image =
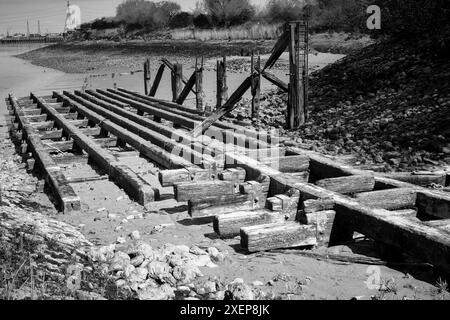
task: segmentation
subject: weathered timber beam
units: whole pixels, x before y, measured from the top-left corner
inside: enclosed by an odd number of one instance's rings
[[[395,173],[377,174],[384,177],[409,183],[416,185],[425,187],[431,184],[437,184],[445,186],[446,182],[447,174],[446,172],[436,172],[424,173],[416,172],[418,173],[412,172],[398,172],[400,173]]]
[[[173,186],[176,183],[184,182],[197,181],[213,180],[217,178],[212,171],[208,169],[194,168],[182,168],[184,169],[164,170],[159,171],[159,180],[162,186],[165,187]]]
[[[265,200],[265,196],[257,193],[240,194],[225,195],[217,195],[196,199],[192,199],[188,201],[189,215],[194,218],[199,217],[212,217],[218,215],[230,213],[238,211],[262,209],[264,208]]]
[[[42,140],[48,140],[57,139],[61,139],[62,137],[63,131],[61,130],[53,130],[49,131],[40,131],[39,134]]]
[[[240,235],[240,231],[242,227],[247,227],[267,224],[280,222],[284,222],[284,216],[281,214],[272,212],[266,209],[259,209],[261,210],[247,211],[237,211],[225,214],[216,215],[213,222],[214,230],[221,238],[232,238]]]
[[[188,96],[190,91],[193,89],[196,82],[196,72],[194,72],[191,76],[183,89],[178,97],[176,101],[176,103],[182,105]]]
[[[433,193],[429,191],[423,191],[417,192],[417,199],[416,206],[418,209],[419,214],[424,214],[433,217],[444,219],[450,219],[450,195]]]
[[[302,225],[297,222],[286,222],[282,223],[277,223],[254,226],[246,227],[241,228],[241,247],[250,252],[258,252],[276,249],[313,246],[317,245],[316,232],[316,227],[313,225]]]
[[[231,195],[235,193],[235,186],[233,182],[229,181],[223,181],[218,180],[214,181],[204,181],[188,182],[174,183],[174,189],[175,199],[180,202],[195,199],[214,196],[219,195]]]
[[[315,183],[317,185],[325,189],[336,192],[346,194],[357,193],[364,192],[373,191],[375,186],[375,180],[373,176],[368,174],[369,175],[360,175],[348,176],[336,178],[332,178],[320,180]]]
[[[285,92],[288,92],[288,84],[277,77],[273,74],[266,71],[261,71],[262,76],[273,84],[277,86]]]
[[[262,159],[261,161],[268,166],[281,172],[288,173],[303,171],[308,170],[309,166],[309,157],[305,155],[299,155],[297,156],[287,156],[273,157]]]
[[[384,209],[389,210],[393,210],[414,207],[416,204],[417,193],[416,190],[407,188],[399,188],[393,189],[383,190],[368,192],[359,193],[355,195],[355,199],[360,203],[368,207]]]
[[[69,151],[73,149],[73,141],[57,141],[53,142],[43,141],[42,142],[48,152],[64,152]]]

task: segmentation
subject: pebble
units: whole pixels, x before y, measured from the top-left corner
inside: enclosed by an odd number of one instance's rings
[[[141,237],[139,231],[136,230],[134,231],[130,234],[130,238],[133,240],[139,240]]]
[[[119,236],[116,241],[116,243],[121,244],[126,243],[126,241],[125,237],[121,236]]]

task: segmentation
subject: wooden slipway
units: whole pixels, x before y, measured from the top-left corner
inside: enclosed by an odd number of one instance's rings
[[[70,186],[70,182],[110,178],[142,205],[161,200],[162,189],[171,188],[176,200],[188,203],[189,213],[193,219],[208,219],[213,222],[215,232],[222,237],[240,237],[242,249],[253,252],[282,248],[337,244],[351,241],[356,232],[420,258],[449,272],[450,268],[450,197],[447,193],[428,189],[423,186],[433,183],[449,186],[449,173],[406,173],[389,175],[355,169],[341,164],[332,159],[313,152],[294,148],[279,148],[276,137],[225,122],[215,122],[208,133],[194,139],[190,132],[208,116],[198,110],[191,110],[176,103],[161,100],[123,89],[54,92],[52,96],[40,97],[32,93],[28,97],[18,99],[11,94],[6,101],[13,117],[12,130],[21,143],[21,150],[30,169],[39,169],[54,194],[62,211],[68,212],[80,210],[80,199]],[[77,162],[92,163],[103,172],[96,177],[67,177],[60,165]],[[145,179],[122,160],[127,157],[138,157],[159,168],[153,180]]]

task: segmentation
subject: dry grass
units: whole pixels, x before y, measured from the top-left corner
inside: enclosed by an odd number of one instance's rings
[[[248,24],[227,29],[207,29],[207,30],[192,28],[180,29],[171,31],[171,38],[174,40],[199,40],[203,41],[220,40],[268,40],[277,39],[281,33],[281,24],[268,24],[259,23],[255,24]]]

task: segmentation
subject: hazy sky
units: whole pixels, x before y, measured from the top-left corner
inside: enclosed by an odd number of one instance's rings
[[[31,33],[37,33],[37,21],[40,20],[41,28],[41,32],[59,32],[63,31],[65,19],[66,4],[68,0],[0,0],[0,34],[6,34],[8,27],[11,33],[26,33],[26,21],[29,20]],[[115,15],[115,8],[124,0],[71,0],[71,3],[80,6],[81,10],[82,22],[87,22],[99,17]],[[180,4],[183,10],[188,11],[194,7],[197,0],[171,0]],[[253,3],[259,5],[266,2],[268,0],[252,0]],[[160,0],[152,0],[157,3]]]

